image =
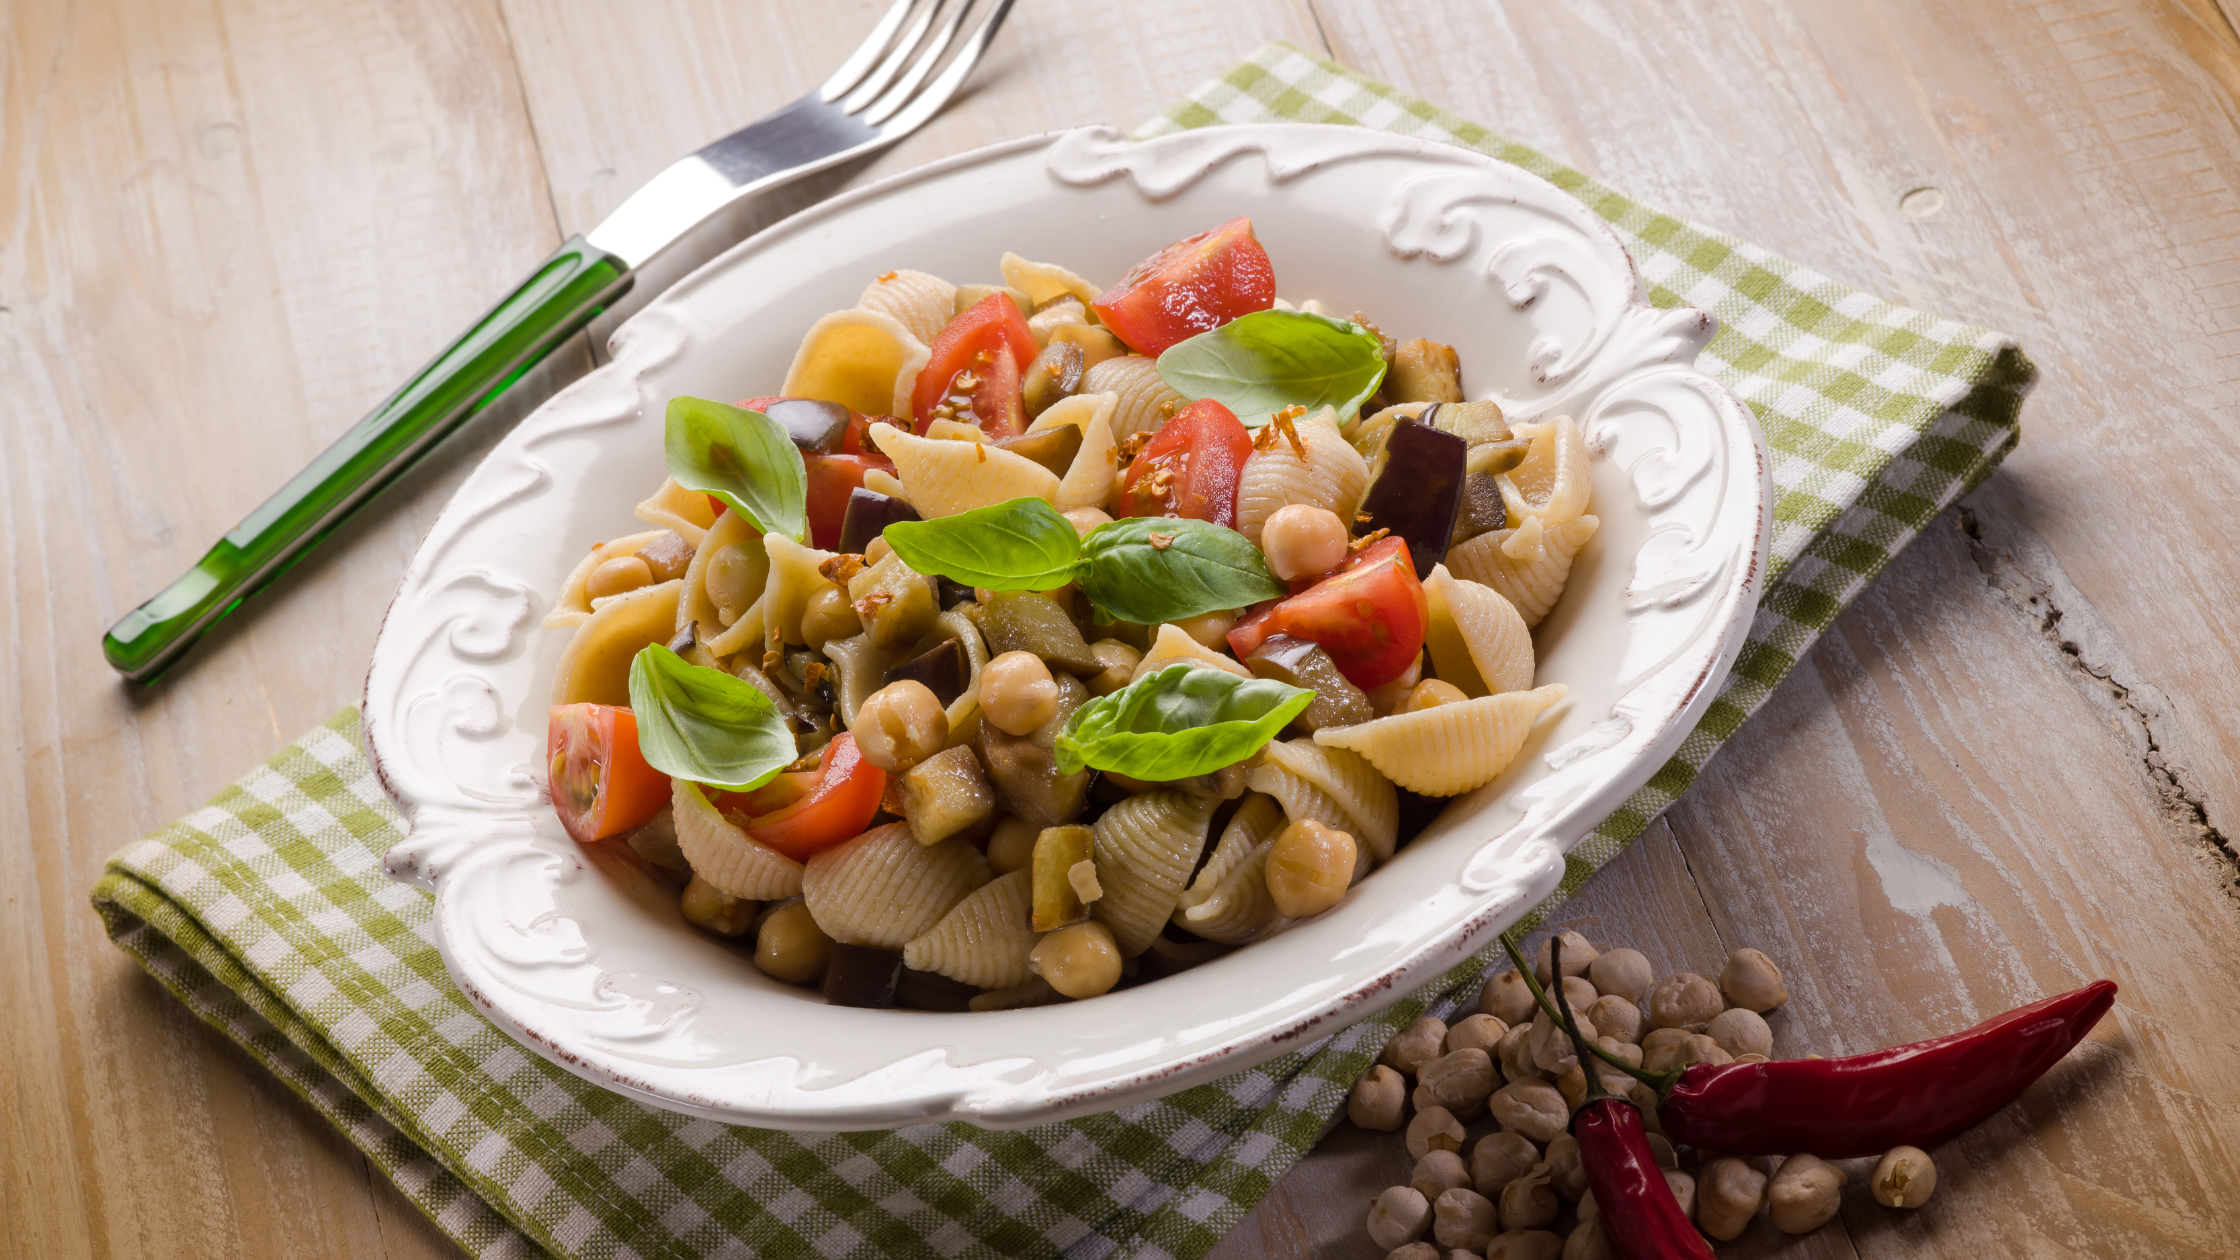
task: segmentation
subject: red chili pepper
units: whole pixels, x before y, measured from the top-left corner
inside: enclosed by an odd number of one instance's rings
[[[1665,1260],[1669,1257],[1714,1260],[1710,1244],[1682,1212],[1647,1140],[1638,1110],[1632,1103],[1607,1096],[1587,1102],[1574,1116],[1570,1130],[1580,1146],[1580,1157],[1603,1226],[1619,1255],[1628,1260]]]
[[[2071,1050],[2112,1006],[2118,986],[2105,980],[2005,1013],[1962,1033],[1840,1059],[1808,1059],[1718,1066],[1694,1065],[1683,1071],[1658,1110],[1662,1127],[1672,1141],[1735,1156],[1807,1153],[1830,1159],[1877,1155],[1899,1145],[1929,1147],[1981,1121],[2009,1103]]]

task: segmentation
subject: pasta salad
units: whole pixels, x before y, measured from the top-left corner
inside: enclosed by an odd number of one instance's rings
[[[921,271],[891,270],[809,328],[777,392],[737,403],[673,398],[664,419],[668,478],[635,512],[647,528],[595,545],[568,577],[544,624],[570,632],[554,681],[547,750],[550,794],[561,823],[679,885],[683,918],[703,930],[752,942],[754,966],[845,1005],[987,1010],[1086,998],[1198,964],[1331,909],[1456,796],[1494,780],[1565,688],[1536,684],[1532,630],[1559,598],[1577,553],[1593,537],[1587,447],[1570,417],[1510,421],[1493,401],[1467,401],[1454,349],[1277,299],[1273,264],[1244,218],[1161,249],[1106,290],[1061,267],[1005,254],[999,284],[956,284]]]

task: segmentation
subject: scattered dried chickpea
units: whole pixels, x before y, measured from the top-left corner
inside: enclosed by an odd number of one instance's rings
[[[794,900],[777,908],[764,917],[757,935],[754,961],[758,969],[775,979],[792,984],[812,983],[823,975],[833,942],[815,922],[804,901]]]
[[[1527,1176],[1513,1181],[1503,1189],[1499,1197],[1499,1217],[1502,1230],[1539,1229],[1551,1224],[1561,1210],[1558,1195],[1545,1176]]]
[[[1367,1216],[1367,1231],[1372,1241],[1381,1248],[1394,1249],[1420,1238],[1430,1227],[1432,1220],[1431,1204],[1418,1192],[1410,1186],[1394,1186],[1385,1190],[1373,1200]]]
[[[1031,866],[1033,847],[1041,829],[1023,819],[1006,814],[996,825],[990,837],[986,852],[990,865],[998,876]]]
[[[1480,996],[1479,1009],[1512,1027],[1531,1019],[1537,1007],[1520,974],[1513,968],[1497,975],[1488,981]]]
[[[1444,1191],[1434,1202],[1434,1235],[1441,1246],[1472,1252],[1482,1251],[1500,1229],[1508,1225],[1508,1213],[1498,1210],[1494,1203],[1471,1188],[1457,1187]],[[1504,1202],[1523,1183],[1518,1181],[1502,1192]]]
[[[1405,1084],[1399,1073],[1384,1064],[1377,1064],[1357,1082],[1349,1095],[1347,1107],[1348,1118],[1360,1128],[1391,1133],[1401,1128],[1405,1106]]]
[[[1420,1111],[1407,1125],[1406,1145],[1411,1158],[1419,1160],[1432,1149],[1459,1151],[1466,1131],[1455,1117],[1443,1107],[1434,1106]]]
[[[1528,1079],[1523,1081],[1513,1081],[1493,1093],[1489,1100],[1489,1108],[1505,1129],[1516,1132],[1537,1143],[1545,1144],[1567,1129],[1571,1110],[1558,1090],[1546,1081]]]
[[[1725,1241],[1738,1238],[1763,1205],[1767,1176],[1743,1160],[1731,1156],[1711,1159],[1702,1166],[1698,1178],[1698,1207],[1696,1222],[1701,1230],[1714,1239]]]
[[[1467,695],[1458,687],[1451,683],[1436,679],[1426,679],[1419,682],[1400,707],[1400,712],[1414,712],[1468,699]]]
[[[1809,1233],[1823,1225],[1835,1215],[1840,1206],[1840,1192],[1846,1178],[1841,1169],[1818,1157],[1807,1153],[1789,1156],[1772,1177],[1767,1190],[1771,1221],[1777,1230],[1793,1234]]]
[[[588,597],[597,598],[619,594],[646,586],[653,581],[650,565],[633,554],[609,559],[596,566],[586,578],[585,590]]]
[[[1747,1054],[1769,1055],[1772,1047],[1772,1033],[1762,1016],[1745,1008],[1735,1007],[1719,1013],[1706,1026],[1704,1032],[1732,1057]]]
[[[1288,825],[1274,842],[1264,862],[1264,880],[1278,913],[1292,919],[1319,914],[1337,904],[1350,884],[1358,855],[1352,835],[1304,818]]]
[[[1502,1021],[1490,1015],[1480,1013],[1471,1015],[1456,1023],[1447,1031],[1443,1044],[1444,1051],[1450,1052],[1466,1048],[1478,1048],[1491,1056],[1508,1027]]]
[[[1383,1063],[1404,1074],[1413,1075],[1424,1065],[1441,1054],[1447,1030],[1445,1023],[1435,1017],[1423,1016],[1404,1027],[1387,1045],[1380,1058]]]
[[[1111,931],[1103,923],[1092,920],[1064,927],[1041,938],[1029,955],[1029,967],[1064,996],[1081,1000],[1108,992],[1121,976],[1123,961]]]
[[[851,726],[859,752],[875,767],[888,771],[904,768],[944,750],[949,730],[947,714],[932,691],[922,683],[905,679],[884,686],[863,701]]]
[[[1912,1146],[1901,1146],[1888,1151],[1878,1163],[1872,1175],[1871,1188],[1877,1201],[1887,1207],[1913,1209],[1924,1205],[1934,1192],[1937,1182],[1936,1167],[1927,1152]]]
[[[982,669],[978,695],[984,718],[1009,735],[1025,736],[1033,733],[1057,714],[1058,687],[1046,663],[1032,651],[1007,651],[990,660]]]
[[[1500,1081],[1489,1056],[1483,1049],[1463,1048],[1440,1056],[1424,1064],[1419,1071],[1419,1089],[1436,1105],[1444,1106],[1459,1119],[1473,1119],[1484,1110],[1487,1098]]]
[[[1556,1260],[1565,1255],[1563,1238],[1549,1230],[1505,1231],[1497,1235],[1488,1243],[1482,1260]]]
[[[1588,1186],[1580,1145],[1574,1137],[1567,1133],[1559,1135],[1549,1143],[1544,1159],[1550,1186],[1560,1200],[1576,1204],[1586,1192]]]
[[[1576,930],[1554,934],[1561,939],[1563,972],[1564,976],[1580,976],[1585,974],[1600,953]],[[1544,986],[1551,982],[1549,963],[1552,941],[1555,937],[1542,942],[1535,960],[1534,973]]]
[[[1565,976],[1561,985],[1565,1000],[1569,1002],[1575,1013],[1585,1014],[1598,999],[1599,995],[1588,980],[1580,976]],[[1551,993],[1551,1001],[1555,996]]]
[[[1262,526],[1261,547],[1270,569],[1280,580],[1289,581],[1327,572],[1345,559],[1349,540],[1349,530],[1336,514],[1326,509],[1306,504],[1290,504],[1271,514]]]
[[[1609,1037],[1630,1045],[1638,1045],[1643,1032],[1644,1017],[1638,1005],[1621,994],[1603,994],[1586,1008],[1584,1013],[1597,1029],[1598,1035]]]
[[[1473,1148],[1470,1161],[1474,1188],[1489,1198],[1497,1198],[1503,1188],[1515,1180],[1528,1174],[1541,1157],[1538,1148],[1520,1134],[1498,1130],[1480,1139]]]
[[[1410,1175],[1410,1185],[1435,1203],[1441,1194],[1450,1189],[1471,1186],[1472,1180],[1468,1169],[1457,1152],[1440,1149],[1428,1151],[1424,1157],[1417,1161]]]
[[[1651,990],[1648,1003],[1651,1026],[1655,1028],[1686,1028],[1692,1032],[1699,1032],[1726,1006],[1719,991],[1708,979],[1694,973],[1682,971],[1668,976]]]
[[[1507,1081],[1512,1082],[1531,1079],[1544,1079],[1548,1073],[1539,1068],[1533,1057],[1530,1046],[1532,1025],[1529,1021],[1512,1025],[1497,1045],[1495,1056]]]
[[[750,929],[759,907],[759,902],[728,897],[695,872],[680,896],[680,906],[684,919],[696,926],[727,937],[740,936]]]
[[[1696,1183],[1693,1177],[1672,1167],[1661,1166],[1661,1170],[1684,1217],[1693,1220],[1696,1212]]]
[[[1599,954],[1588,967],[1587,976],[1598,992],[1607,995],[1616,995],[1636,1004],[1646,998],[1654,985],[1654,976],[1647,958],[1638,951],[1628,948],[1619,948]]]
[[[814,592],[805,603],[802,619],[803,638],[812,651],[821,651],[826,643],[860,634],[863,628],[860,616],[842,589],[836,586],[826,585]]]
[[[1560,1260],[1622,1260],[1599,1219],[1582,1219],[1564,1241]]]
[[[1445,1254],[1433,1243],[1419,1240],[1414,1242],[1407,1243],[1387,1253],[1383,1260],[1445,1260]]]
[[[1732,952],[1720,976],[1719,989],[1730,1004],[1762,1014],[1779,1006],[1787,1000],[1782,971],[1765,954],[1753,948],[1741,948]]]
[[[1533,1020],[1530,1044],[1534,1064],[1547,1071],[1557,1071],[1576,1060],[1576,1050],[1567,1031],[1543,1013]],[[1574,1018],[1582,1035],[1591,1042],[1599,1033],[1585,1016],[1574,1010]]]

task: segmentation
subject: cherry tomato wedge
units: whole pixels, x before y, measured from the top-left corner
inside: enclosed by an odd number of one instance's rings
[[[805,511],[813,547],[828,551],[836,549],[840,541],[847,504],[851,493],[862,486],[867,471],[876,468],[891,473],[895,470],[893,462],[883,455],[805,454],[806,488]]]
[[[878,811],[885,789],[885,773],[862,757],[850,732],[836,735],[823,751],[813,781],[803,795],[773,812],[749,816],[743,825],[751,837],[797,860],[804,861],[815,852],[859,835]]]
[[[587,844],[642,826],[670,799],[670,778],[647,763],[640,752],[634,716],[628,708],[590,703],[554,706],[549,712],[547,757],[550,793],[557,816],[572,838]]]
[[[1111,502],[1114,517],[1159,516],[1205,520],[1234,529],[1237,490],[1242,470],[1253,449],[1252,437],[1233,413],[1216,399],[1202,399],[1189,405],[1159,428],[1116,485]]]
[[[1007,295],[996,292],[955,317],[934,339],[927,364],[915,379],[912,403],[916,432],[923,433],[934,419],[943,418],[975,422],[992,437],[1011,437],[1023,432],[1027,421],[1021,391],[1021,374],[1039,350],[1023,314]]]
[[[1255,238],[1249,218],[1240,217],[1164,248],[1135,267],[1091,305],[1098,318],[1131,349],[1154,357],[1178,342],[1251,312],[1273,308],[1276,282],[1268,255]]]
[[[1350,558],[1347,564],[1303,592],[1263,607],[1234,628],[1227,639],[1239,659],[1249,656],[1269,635],[1286,634],[1318,643],[1348,680],[1366,690],[1398,678],[1421,651],[1428,627],[1428,604],[1404,540],[1387,537]]]

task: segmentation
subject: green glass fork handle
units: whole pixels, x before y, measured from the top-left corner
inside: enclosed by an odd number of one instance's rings
[[[274,579],[358,506],[409,467],[423,452],[496,398],[536,363],[628,290],[632,279],[628,263],[576,236],[568,240],[514,291],[218,542],[191,570],[111,627],[102,644],[107,661],[130,680],[148,682],[184,652],[200,634]]]

